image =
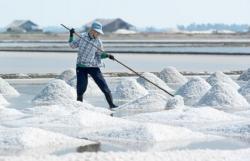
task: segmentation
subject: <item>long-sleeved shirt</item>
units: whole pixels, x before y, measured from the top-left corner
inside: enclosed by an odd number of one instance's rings
[[[102,41],[98,38],[93,38],[87,33],[82,33],[80,38],[73,40],[73,37],[70,37],[69,44],[71,48],[78,48],[77,65],[79,67],[99,67],[103,66],[101,59],[109,57],[106,55],[108,54],[103,53],[94,47],[89,42],[93,43],[94,44],[98,47],[102,49],[103,48]]]

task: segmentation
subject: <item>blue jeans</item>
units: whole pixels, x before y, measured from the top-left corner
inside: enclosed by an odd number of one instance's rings
[[[88,74],[93,78],[95,82],[104,94],[111,93],[111,92],[100,70],[100,68],[96,67],[78,67],[76,68],[77,78],[77,96],[82,96],[85,92],[87,88],[88,82]]]
[[[108,103],[110,108],[114,108],[117,107],[113,102],[113,100],[110,89],[109,89],[107,84],[100,70],[100,68],[96,67],[78,67],[76,68],[77,78],[77,99],[78,101],[82,101],[84,92],[86,91],[88,82],[88,74],[93,78],[95,82],[104,94],[106,99]]]

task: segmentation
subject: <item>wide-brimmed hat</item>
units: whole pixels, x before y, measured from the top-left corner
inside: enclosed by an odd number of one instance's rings
[[[94,23],[93,21],[91,28],[97,32],[101,34],[104,34],[102,28],[102,24],[99,22],[95,21]]]

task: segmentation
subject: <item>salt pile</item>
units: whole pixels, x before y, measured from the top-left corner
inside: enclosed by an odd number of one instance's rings
[[[64,81],[59,79],[55,79],[48,83],[46,87],[32,100],[33,104],[40,106],[44,105],[45,106],[41,109],[45,108],[47,111],[53,111],[53,107],[49,106],[50,107],[46,107],[46,105],[60,105],[61,107],[61,111],[56,111],[60,113],[66,106],[65,110],[68,111],[74,111],[79,109],[83,109],[101,113],[110,114],[110,110],[104,108],[96,107],[95,107],[87,102],[88,101],[83,100],[83,102],[76,101],[76,92],[74,88],[70,86]],[[31,109],[39,109],[39,107],[36,108],[36,106]]]
[[[68,100],[63,102],[50,105],[41,105],[35,106],[31,108],[27,108],[23,110],[23,111],[34,114],[38,114],[40,113],[44,114],[46,113],[47,115],[52,114],[55,112],[55,114],[67,114],[70,112],[76,112],[80,110],[86,110],[95,112],[109,115],[112,113],[109,109],[101,107],[95,107],[85,100],[82,101],[84,102],[80,102],[75,100]]]
[[[239,89],[240,87],[237,83],[233,81],[230,77],[224,74],[223,72],[219,71],[214,73],[209,77],[208,77],[206,81],[212,86],[213,86],[219,82],[227,83],[228,84],[236,89]]]
[[[145,148],[144,146],[149,144],[152,149],[152,145],[159,142],[164,142],[164,149],[170,149],[176,147],[180,147],[188,145],[190,142],[194,143],[202,140],[206,140],[207,136],[197,132],[193,132],[185,128],[156,124],[143,124],[134,122],[127,124],[121,124],[118,126],[107,126],[102,128],[90,130],[85,130],[79,135],[85,138],[85,137],[91,140],[106,141],[117,143],[123,143],[121,142],[128,143],[133,145],[138,146],[137,144],[141,145],[140,148]]]
[[[247,121],[235,121],[224,124],[216,124],[207,129],[207,132],[217,135],[219,135],[228,136],[232,138],[236,138],[245,142],[249,143],[250,141],[250,127],[249,120],[245,120]]]
[[[8,96],[17,96],[21,95],[15,90],[17,89],[15,89],[6,81],[0,77],[0,94]]]
[[[16,120],[25,116],[25,114],[18,110],[12,108],[2,107],[0,104],[0,120],[1,124],[4,124],[5,121],[9,121]]]
[[[137,82],[134,78],[125,78],[121,80],[120,80],[114,91],[113,95],[115,99],[122,99],[131,100],[136,99],[145,95],[148,94],[148,91],[138,83]]]
[[[5,106],[9,104],[7,100],[1,95],[3,94],[0,94],[0,105],[1,105]]]
[[[250,80],[250,68],[248,69],[241,74],[238,79],[239,80],[247,81]]]
[[[240,107],[244,107],[249,106],[249,105],[246,99],[241,95],[238,92],[235,88],[226,83],[223,83],[221,82],[216,84],[200,99],[200,100],[197,105],[200,106],[205,106],[224,107],[236,107],[234,108]]]
[[[164,81],[159,78],[154,74],[152,73],[146,72],[141,75],[143,76],[159,86],[169,92],[174,92],[172,91],[174,90],[169,87],[168,86]],[[138,80],[137,81],[144,87],[148,90],[158,90],[162,91],[160,89],[155,86],[144,79],[140,77],[136,79]]]
[[[187,82],[187,78],[185,77],[179,72],[178,71],[175,67],[167,67],[163,69],[160,73],[160,78],[166,82],[167,83],[183,84]]]
[[[37,105],[47,105],[58,104],[62,104],[68,101],[69,100],[76,100],[76,93],[75,89],[70,86],[64,81],[59,79],[55,79],[48,83],[46,87],[32,100],[33,103]]]
[[[66,81],[66,82],[73,78],[76,74],[76,73],[75,69],[69,69],[64,71],[56,78],[59,79]]]
[[[129,121],[123,119],[112,117],[109,115],[104,114],[87,110],[83,108],[79,108],[74,110],[70,109],[72,107],[66,108],[69,106],[56,105],[51,106],[45,106],[35,107],[35,110],[25,111],[28,117],[24,117],[17,120],[9,120],[3,122],[2,124],[9,127],[35,127],[47,130],[61,133],[69,136],[78,137],[79,131],[84,130],[91,128],[98,129],[102,127],[111,126],[115,126],[119,124],[125,124]]]
[[[174,97],[169,99],[166,105],[166,109],[171,109],[180,108],[184,107],[184,101],[182,96],[177,95]]]
[[[247,100],[249,103],[250,101],[250,80],[249,80],[246,85],[243,86],[238,90],[240,94],[244,96]]]
[[[168,100],[168,98],[163,95],[157,93],[151,92],[150,93],[135,100],[125,104],[116,109],[116,113],[114,113],[115,116],[119,116],[133,114],[144,112],[151,112],[155,111],[164,110],[166,109],[166,105]]]
[[[127,116],[126,119],[133,121],[135,121],[145,123],[158,123],[162,124],[179,126],[191,128],[197,130],[201,130],[201,128],[207,128],[207,126],[213,125],[219,122],[233,122],[238,121],[245,120],[245,118],[231,114],[216,109],[211,107],[204,107],[200,108],[187,108],[168,110],[158,112],[148,113],[144,113],[131,116]]]
[[[183,97],[186,105],[191,105],[191,106],[197,103],[200,99],[211,87],[205,80],[200,77],[193,77],[185,84],[181,87],[180,87],[176,93],[176,95],[179,95]]]
[[[91,77],[90,79],[89,77],[88,81],[88,85],[85,93],[84,94],[84,95],[91,96],[97,96],[102,95],[102,92]],[[74,77],[68,81],[68,84],[76,89],[77,82],[77,78],[76,76]]]
[[[70,148],[92,144],[94,144],[94,142],[89,141],[81,139],[72,138],[61,134],[43,130],[42,129],[34,128],[28,128],[24,127],[26,128],[0,128],[0,155],[14,155],[22,153],[26,154],[28,153],[32,154],[37,153],[43,154],[44,153],[52,153],[56,151],[59,151],[63,149],[70,149]]]
[[[246,110],[241,111],[243,110],[236,112],[234,112],[235,115],[242,116],[243,117],[250,118],[250,109]]]

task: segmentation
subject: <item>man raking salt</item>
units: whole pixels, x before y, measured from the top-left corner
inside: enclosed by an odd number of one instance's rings
[[[73,28],[70,31],[69,44],[71,48],[78,48],[77,62],[76,66],[77,82],[77,101],[83,101],[83,95],[85,92],[87,88],[88,82],[88,75],[89,75],[93,78],[95,82],[104,94],[108,103],[110,108],[112,109],[117,107],[113,102],[111,92],[106,82],[100,69],[103,65],[102,63],[102,59],[107,58],[114,60],[114,56],[107,53],[99,50],[91,45],[93,44],[98,47],[102,49],[103,49],[102,41],[99,38],[101,34],[104,34],[102,28],[102,24],[98,22],[94,22],[91,27],[92,28],[88,31],[90,32],[83,33],[82,32],[81,37],[74,40],[74,34],[75,32]]]

